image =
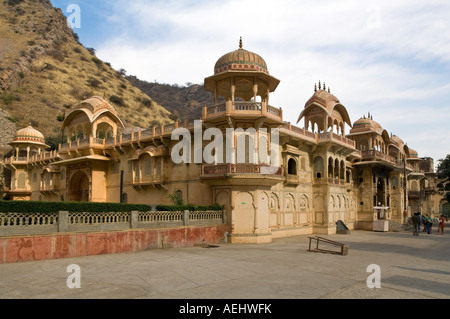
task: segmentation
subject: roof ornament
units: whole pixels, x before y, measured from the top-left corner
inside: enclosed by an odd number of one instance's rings
[[[324,82],[323,86],[323,90],[326,90],[326,83]]]
[[[314,91],[315,92],[317,92],[317,84],[315,82]]]
[[[330,91],[330,87],[328,87],[328,93],[332,93]]]
[[[319,79],[319,87],[318,87],[320,91],[321,89],[321,81]]]
[[[239,49],[243,49],[243,42],[242,37],[240,37],[239,48]]]

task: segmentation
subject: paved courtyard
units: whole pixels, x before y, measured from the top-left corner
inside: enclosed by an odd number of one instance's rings
[[[416,238],[409,232],[395,232],[383,233],[363,231],[354,231],[346,235],[323,236],[349,245],[349,254],[345,256],[331,254],[308,252],[308,235],[274,240],[271,244],[254,245],[221,244],[212,248],[199,247],[145,251],[136,253],[117,254],[0,265],[0,299],[196,299],[352,299],[356,298],[373,299],[434,299],[448,299],[450,295],[450,235],[427,234],[422,233]],[[367,280],[373,273],[368,271],[368,266],[373,264],[380,266],[381,288],[368,288]],[[67,266],[77,264],[80,271],[79,281],[82,287],[69,289],[67,285],[68,277],[77,273],[67,272]]]

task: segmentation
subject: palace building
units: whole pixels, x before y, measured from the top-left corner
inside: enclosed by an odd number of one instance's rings
[[[336,232],[336,222],[341,221],[350,229],[372,230],[378,220],[402,224],[412,213],[439,214],[440,202],[432,158],[421,157],[400,138],[387,132],[370,114],[352,122],[344,104],[321,81],[317,84],[298,119],[306,124],[301,128],[284,121],[282,109],[269,105],[269,95],[277,89],[280,81],[269,73],[268,66],[262,57],[243,48],[241,41],[238,49],[222,56],[214,66],[214,74],[205,79],[205,87],[214,97],[211,106],[204,107],[202,118],[153,127],[126,134],[120,116],[112,106],[101,97],[95,96],[83,101],[71,111],[62,124],[62,135],[66,141],[57,150],[49,151],[42,134],[30,126],[18,131],[11,145],[14,151],[13,156],[5,159],[3,165],[10,172],[7,187],[7,194],[11,200],[116,202],[140,203],[153,205],[171,204],[168,194],[178,194],[184,202],[200,205],[220,204],[225,206],[229,243],[266,243],[274,238],[305,234],[331,234]],[[189,133],[192,146],[196,141],[194,120],[201,120],[203,130],[214,128],[225,136],[228,129],[256,132],[245,136],[243,160],[238,159],[238,138],[227,139],[227,143],[233,152],[216,157],[213,163],[174,162],[171,156],[173,148],[181,141],[172,138],[172,133],[181,127]],[[254,160],[261,148],[267,149],[270,156],[277,156],[277,166],[265,173],[269,165]],[[276,148],[272,148],[275,128],[278,132]],[[203,148],[212,142],[201,141]],[[352,129],[346,133],[346,125]]]

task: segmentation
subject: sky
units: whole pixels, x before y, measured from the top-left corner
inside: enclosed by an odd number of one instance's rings
[[[213,75],[215,62],[224,54],[238,49],[240,36],[243,38],[244,49],[257,53],[267,62],[270,74],[281,81],[276,91],[270,94],[270,104],[283,109],[284,120],[295,124],[307,100],[314,94],[314,85],[320,81],[324,83],[346,108],[353,123],[368,113],[388,132],[398,136],[422,157],[433,157],[435,165],[450,152],[450,0],[376,0],[372,1],[350,0],[186,0],[133,0],[50,0],[54,6],[62,9],[84,46],[95,48],[97,56],[117,70],[124,68],[128,74],[150,82],[184,85],[188,83],[202,84],[205,78]]]

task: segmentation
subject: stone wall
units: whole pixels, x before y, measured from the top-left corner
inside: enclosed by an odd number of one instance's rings
[[[0,264],[5,263],[9,263],[66,258],[118,253],[138,252],[153,249],[187,247],[191,247],[197,244],[207,243],[208,244],[218,244],[224,238],[225,228],[224,224],[219,226],[191,227],[183,227],[170,229],[138,230],[118,231],[90,233],[69,233],[53,235],[47,235],[4,237],[0,237]]]

